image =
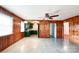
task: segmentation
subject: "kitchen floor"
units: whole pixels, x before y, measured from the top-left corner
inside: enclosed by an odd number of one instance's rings
[[[17,42],[9,47],[3,51],[1,52],[4,53],[79,53],[79,45],[74,44],[69,42],[69,41],[62,39],[48,38],[39,38],[36,36],[32,36],[30,37],[26,37]]]

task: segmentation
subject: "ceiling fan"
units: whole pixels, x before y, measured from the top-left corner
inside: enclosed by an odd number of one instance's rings
[[[51,19],[53,19],[53,17],[58,17],[60,15],[53,15],[50,13],[45,13],[45,17]]]

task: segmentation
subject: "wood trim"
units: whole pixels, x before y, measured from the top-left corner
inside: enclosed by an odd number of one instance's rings
[[[74,16],[64,20],[62,21],[68,21],[73,18],[75,17],[79,17],[79,15],[75,15],[77,16]]]

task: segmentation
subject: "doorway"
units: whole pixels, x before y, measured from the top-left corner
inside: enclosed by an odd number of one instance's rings
[[[27,23],[25,23],[25,37],[29,37],[33,35],[38,36],[38,25],[39,21],[27,21]]]
[[[50,26],[50,37],[55,38],[56,38],[56,34],[57,36],[56,32],[57,34],[56,27],[56,23],[51,23]]]

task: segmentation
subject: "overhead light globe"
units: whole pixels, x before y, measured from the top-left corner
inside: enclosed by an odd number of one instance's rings
[[[28,21],[24,21],[24,23],[28,23]]]

